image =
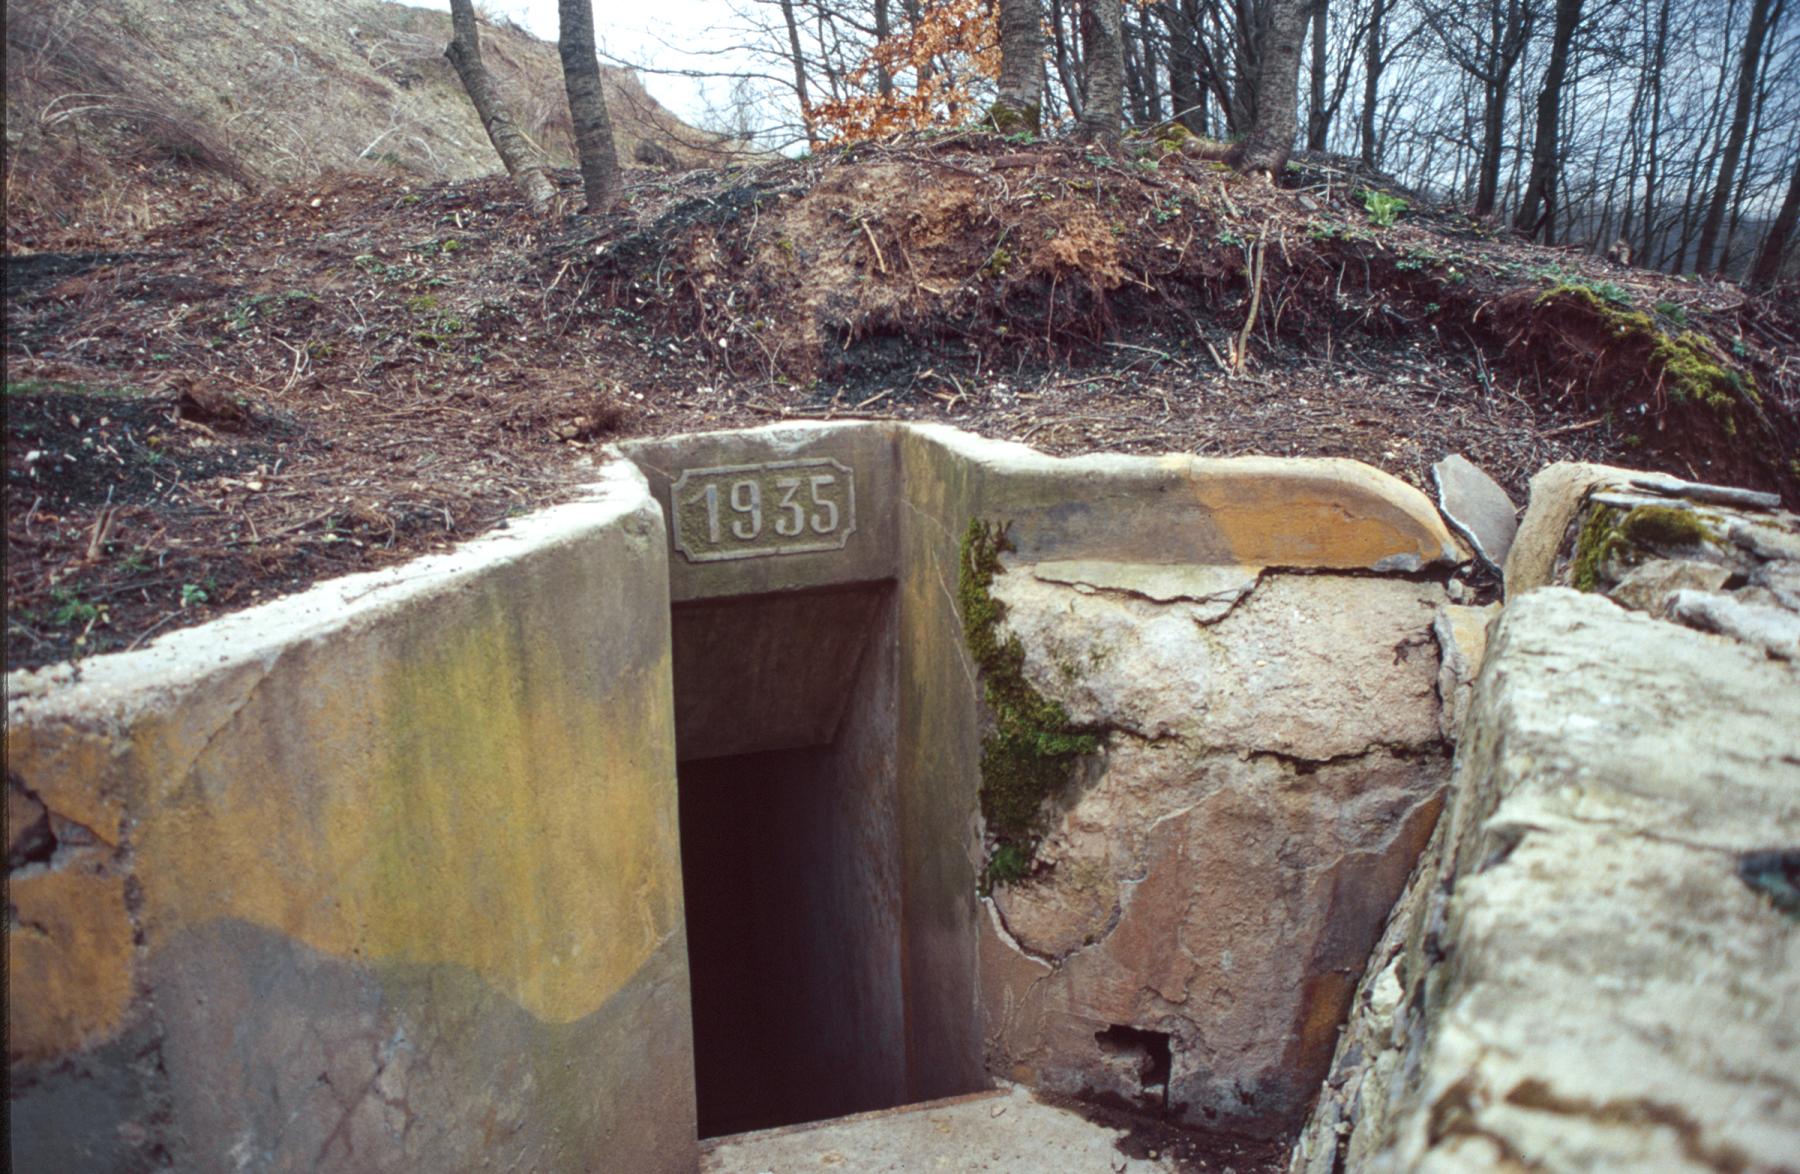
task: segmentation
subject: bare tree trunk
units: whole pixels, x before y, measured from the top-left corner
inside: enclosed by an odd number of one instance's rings
[[[1265,173],[1278,180],[1291,153],[1297,129],[1297,75],[1311,7],[1310,0],[1269,0],[1269,24],[1263,46],[1254,97],[1255,113],[1240,166],[1244,171]]]
[[[1101,142],[1113,142],[1119,137],[1123,116],[1122,0],[1083,0],[1082,26],[1086,65],[1086,81],[1080,131],[1082,137]]]
[[[543,213],[556,197],[556,188],[541,160],[515,124],[493,84],[481,58],[477,24],[471,0],[451,0],[453,37],[445,53],[470,97],[489,137],[508,173],[537,213]]]
[[[1764,38],[1769,26],[1779,19],[1784,0],[1753,0],[1741,59],[1734,113],[1716,177],[1714,192],[1703,223],[1694,267],[1696,272],[1707,272],[1711,267],[1715,248],[1736,177],[1737,164],[1743,149],[1749,126]]]
[[[878,42],[885,42],[891,35],[890,0],[875,0],[874,9],[875,34]],[[877,63],[877,91],[879,96],[885,99],[891,96],[893,88],[893,78],[887,65],[885,61]]]
[[[1374,168],[1379,157],[1376,135],[1376,118],[1380,78],[1385,64],[1383,43],[1384,23],[1387,17],[1387,0],[1373,0],[1367,47],[1365,81],[1360,129],[1360,158],[1365,166]]]
[[[1164,120],[1157,39],[1148,14],[1140,14],[1139,37],[1143,55],[1143,85],[1145,104],[1144,126],[1153,125]]]
[[[605,104],[597,58],[591,0],[559,0],[559,52],[587,203],[586,211],[597,213],[609,210],[617,200],[621,188],[620,173],[609,116]]]
[[[1664,99],[1663,85],[1671,0],[1663,0],[1659,8],[1650,78],[1652,100],[1646,158],[1646,173],[1643,204],[1643,237],[1638,253],[1641,265],[1651,267],[1657,264],[1652,255],[1652,248],[1657,243],[1655,210],[1659,176],[1659,147]]]
[[[1571,44],[1581,16],[1582,0],[1557,0],[1556,13],[1551,52],[1537,106],[1531,172],[1514,221],[1515,230],[1535,238],[1547,223],[1553,225],[1556,211],[1556,186],[1559,168],[1559,130],[1561,114],[1561,94],[1569,62]]]
[[[1144,74],[1143,57],[1140,51],[1139,40],[1129,18],[1129,10],[1122,7],[1121,42],[1123,59],[1126,101],[1125,105],[1133,125],[1144,126],[1149,124],[1143,80]]]
[[[1001,67],[997,96],[991,112],[995,127],[1003,133],[1023,132],[1036,135],[1041,132],[1042,102],[1044,74],[1042,28],[1042,8],[1040,0],[999,0]]]
[[[1800,154],[1797,154],[1794,174],[1779,212],[1762,242],[1751,269],[1748,281],[1752,288],[1766,289],[1774,285],[1779,276],[1784,255],[1800,217]]]
[[[1172,119],[1191,132],[1204,133],[1205,128],[1203,104],[1204,96],[1199,83],[1199,58],[1194,44],[1198,34],[1194,0],[1181,0],[1180,4],[1171,4],[1159,9],[1169,38],[1168,62]]]
[[[810,149],[819,145],[815,133],[815,120],[806,75],[806,64],[800,41],[792,0],[780,0],[780,6],[785,22],[789,41],[791,60],[795,75],[795,92]]]
[[[1326,148],[1330,113],[1327,107],[1326,91],[1327,69],[1327,0],[1315,0],[1311,17],[1311,46],[1309,112],[1307,131],[1307,150],[1323,152]]]
[[[1235,21],[1234,56],[1234,74],[1227,111],[1227,133],[1232,136],[1247,135],[1256,120],[1257,83],[1262,73],[1266,41],[1269,37],[1270,5],[1264,0],[1234,0]]]

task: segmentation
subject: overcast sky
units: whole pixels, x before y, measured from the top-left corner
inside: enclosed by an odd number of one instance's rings
[[[728,91],[728,82],[657,74],[648,69],[693,70],[715,72],[760,68],[745,55],[729,49],[744,40],[725,0],[634,0],[630,4],[611,0],[596,0],[594,6],[598,39],[602,53],[642,68],[640,75],[651,95],[690,125],[701,120],[709,93],[722,104]],[[478,7],[510,19],[544,39],[553,42],[557,39],[557,0],[477,0]],[[448,0],[403,0],[416,5],[448,11]]]

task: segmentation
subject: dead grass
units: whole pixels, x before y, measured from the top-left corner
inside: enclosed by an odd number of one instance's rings
[[[449,39],[448,14],[367,0],[219,0],[207,6],[205,36],[192,35],[193,14],[160,0],[13,0],[7,7],[6,239],[9,249],[107,248],[137,232],[192,215],[196,207],[235,199],[268,183],[307,182],[333,170],[441,181],[493,173],[499,163],[442,52]],[[573,163],[573,145],[556,48],[504,22],[483,27],[484,51],[522,126],[557,166]],[[679,124],[622,71],[606,71],[622,160],[630,160],[640,138],[665,144],[686,164],[717,161],[719,141]]]

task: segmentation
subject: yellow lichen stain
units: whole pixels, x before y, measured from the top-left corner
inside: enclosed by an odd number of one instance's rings
[[[109,733],[62,722],[10,722],[6,735],[7,770],[25,779],[46,807],[63,817],[89,829],[110,845],[116,840],[125,808],[124,777],[120,740]]]
[[[134,943],[122,878],[71,868],[10,879],[7,896],[16,913],[8,934],[8,995],[9,1061],[41,1060],[113,1033],[124,1016],[132,996]]]
[[[1454,548],[1454,542],[1417,491],[1375,472],[1349,465],[1326,472],[1280,467],[1285,463],[1270,460],[1239,470],[1207,470],[1193,478],[1193,492],[1230,549],[1233,560],[1244,565],[1370,568],[1396,557],[1433,561]],[[1398,499],[1403,491],[1419,497],[1413,508]]]
[[[574,639],[547,623],[519,623],[492,597],[455,617],[437,615],[428,631],[382,645],[366,633],[294,654],[262,683],[205,753],[186,766],[147,757],[136,764],[146,781],[179,770],[185,779],[143,814],[136,838],[150,948],[158,949],[185,928],[228,916],[268,927],[324,952],[355,961],[463,966],[546,1022],[567,1023],[590,1014],[623,985],[679,926],[681,909],[668,651],[608,670],[590,662],[594,639]]]

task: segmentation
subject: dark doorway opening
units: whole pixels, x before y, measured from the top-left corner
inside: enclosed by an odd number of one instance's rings
[[[896,807],[895,658],[892,591],[886,583],[821,592],[731,599],[678,606],[673,616],[682,862],[692,997],[700,1137],[712,1137],[897,1105],[905,1100],[904,1020],[901,990],[899,862]]]

